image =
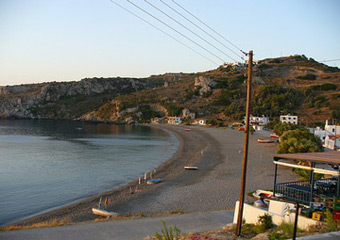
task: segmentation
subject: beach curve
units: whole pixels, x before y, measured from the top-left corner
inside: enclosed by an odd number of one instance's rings
[[[235,203],[239,196],[239,192],[243,142],[243,133],[233,130],[202,127],[190,127],[166,125],[151,125],[150,127],[163,129],[175,135],[179,142],[179,148],[172,158],[159,166],[154,173],[153,177],[162,179],[161,183],[153,185],[142,184],[139,188],[140,192],[130,193],[130,186],[134,190],[139,180],[133,181],[124,186],[81,201],[16,223],[11,225],[29,225],[40,222],[50,221],[54,219],[67,219],[72,222],[81,222],[97,219],[91,212],[91,208],[97,206],[100,197],[108,197],[107,210],[124,215],[135,214],[153,214],[166,213],[180,210],[186,212],[196,212],[229,209],[233,208]],[[276,144],[260,145],[256,143],[256,134],[250,138],[248,177],[247,191],[259,188],[267,189],[272,186],[273,172],[274,167],[271,155],[276,149]],[[184,171],[184,165],[198,165],[199,171]],[[286,179],[293,179],[294,175],[287,171],[280,176]],[[184,131],[189,127],[192,131]],[[262,174],[258,174],[260,167]]]

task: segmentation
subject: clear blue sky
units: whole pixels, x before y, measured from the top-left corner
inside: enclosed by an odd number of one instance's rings
[[[168,72],[199,72],[217,68],[222,61],[143,13],[124,0],[114,0],[155,25],[215,62],[211,62],[107,0],[0,0],[0,86],[55,81],[77,81],[86,77],[146,77],[153,74],[160,74]],[[334,0],[176,0],[180,4],[209,25],[244,51],[253,50],[256,59],[302,54],[320,61],[340,58],[340,0]],[[218,51],[146,4],[143,0],[130,0],[146,9],[227,62],[234,61],[225,57]],[[169,9],[158,0],[149,0],[208,41],[220,50],[233,57],[239,58]],[[328,65],[340,67],[340,61],[327,63]],[[180,11],[171,0],[163,0],[167,3]],[[229,44],[215,36],[226,45]]]

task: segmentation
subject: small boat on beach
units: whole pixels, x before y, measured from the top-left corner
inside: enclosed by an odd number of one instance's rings
[[[161,179],[159,178],[155,178],[157,179],[148,180],[147,183],[148,184],[156,184],[161,182]]]
[[[196,166],[184,166],[184,169],[187,170],[198,170],[198,167]]]
[[[188,129],[184,129],[184,131],[191,131],[191,129],[187,128]]]
[[[257,142],[260,143],[274,143],[278,142],[277,139],[257,139]]]
[[[113,212],[109,212],[105,210],[96,208],[92,208],[92,213],[96,215],[98,215],[104,217],[118,216],[118,213]]]
[[[275,134],[270,134],[270,137],[273,138],[279,138],[279,136]]]
[[[252,194],[255,199],[260,200],[262,198],[268,200],[270,200],[274,196],[272,191],[261,190],[259,189],[257,190]],[[280,194],[276,194],[276,197],[281,197],[282,195]]]

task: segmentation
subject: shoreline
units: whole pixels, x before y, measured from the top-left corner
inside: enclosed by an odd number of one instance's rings
[[[239,196],[240,169],[242,156],[239,149],[243,149],[243,133],[228,129],[219,129],[191,126],[182,126],[150,124],[145,126],[169,131],[179,140],[178,148],[173,157],[163,163],[156,168],[153,178],[161,178],[162,182],[154,185],[140,184],[140,191],[130,195],[130,187],[135,187],[138,183],[138,179],[118,188],[110,190],[86,199],[7,225],[8,226],[25,226],[57,219],[78,223],[97,219],[90,209],[97,206],[100,197],[108,198],[108,203],[106,209],[124,215],[138,214],[142,215],[161,214],[178,211],[183,212],[196,212],[229,209],[234,207],[235,202]],[[259,176],[257,171],[253,172],[254,168],[265,167],[263,171],[275,168],[270,153],[274,153],[276,144],[260,145],[256,144],[256,136],[251,136],[250,142],[251,144],[249,157],[255,154],[258,162],[248,164],[250,182],[247,186],[247,191],[257,188],[269,188],[268,179],[272,178],[273,170]],[[199,171],[184,171],[184,165],[198,165]],[[288,179],[292,179],[292,175],[288,173]],[[183,131],[188,127],[192,131]]]
[[[98,217],[92,214],[91,209],[93,207],[97,207],[100,197],[104,198],[108,197],[109,201],[108,208],[114,202],[114,198],[118,198],[122,202],[122,198],[127,202],[130,195],[130,187],[134,187],[138,185],[138,178],[122,186],[91,196],[85,198],[65,205],[55,207],[55,208],[39,213],[27,218],[7,224],[2,227],[11,226],[24,226],[42,222],[51,221],[54,219],[66,219],[72,222],[79,223],[85,221],[89,221],[94,220]],[[153,128],[161,129],[169,134],[171,134],[177,139],[178,143],[178,147],[176,151],[171,158],[167,160],[153,170],[157,172],[153,174],[154,178],[161,176],[166,177],[165,170],[172,164],[176,157],[176,155],[181,154],[183,147],[183,140],[180,134],[176,134],[176,132],[171,130],[163,125],[147,124],[143,126],[147,126]],[[151,186],[144,183],[140,185],[139,189],[143,191],[151,187],[155,188],[157,185]],[[87,209],[86,214],[82,214],[74,213],[74,211],[79,210],[86,210]],[[174,126],[170,126],[171,129]]]

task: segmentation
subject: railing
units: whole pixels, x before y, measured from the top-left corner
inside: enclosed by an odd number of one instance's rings
[[[282,197],[289,200],[301,202],[301,203],[309,205],[311,198],[311,192],[307,190],[309,189],[307,187],[301,186],[297,184],[288,185],[282,184],[277,184],[276,187],[276,193],[282,194]],[[301,189],[304,188],[306,189]]]
[[[336,182],[331,179],[323,179],[314,181],[313,192],[313,197],[311,190],[311,185],[309,181],[298,181],[282,183],[276,184],[275,189],[275,193],[281,194],[283,198],[294,201],[297,201],[301,203],[309,205],[311,201],[312,203],[317,198],[322,199],[331,197],[336,195],[335,191],[336,187]],[[320,194],[324,196],[320,196]]]

